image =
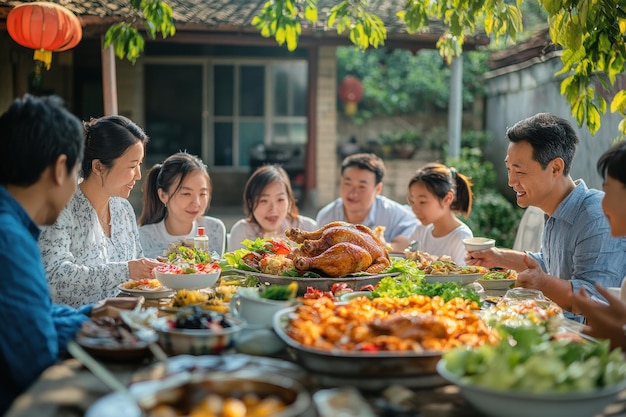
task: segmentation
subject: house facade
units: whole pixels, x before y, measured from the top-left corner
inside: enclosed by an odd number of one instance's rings
[[[150,137],[144,167],[148,168],[176,151],[183,150],[199,155],[209,167],[213,185],[213,205],[240,205],[242,190],[251,170],[258,162],[253,151],[260,145],[278,152],[286,152],[293,169],[292,181],[301,189],[300,202],[310,207],[319,207],[337,197],[338,157],[336,151],[338,141],[337,86],[335,50],[339,45],[348,45],[347,35],[320,27],[304,28],[297,50],[291,53],[271,39],[264,39],[250,23],[265,1],[227,1],[175,0],[168,2],[173,8],[177,32],[172,38],[147,40],[145,51],[135,64],[115,58],[114,69],[117,112],[130,118],[144,128]],[[57,1],[80,17],[83,29],[83,40],[72,50],[53,54],[52,69],[43,73],[38,87],[33,81],[32,50],[20,46],[10,38],[6,30],[6,17],[11,8],[24,1],[7,1],[0,5],[0,108],[5,109],[14,98],[30,91],[39,94],[57,94],[64,98],[70,110],[83,120],[104,115],[103,73],[106,69],[106,58],[102,48],[103,35],[110,24],[132,13],[127,0],[95,1]],[[411,35],[405,32],[395,16],[397,6],[394,2],[374,1],[371,6],[384,21],[389,31],[386,47],[411,49],[433,48],[442,30],[435,25],[427,32]],[[466,49],[473,49],[488,42],[485,37],[468,37]],[[328,10],[320,3],[320,11]]]

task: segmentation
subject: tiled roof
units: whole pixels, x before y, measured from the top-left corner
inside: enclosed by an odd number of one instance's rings
[[[257,30],[250,23],[253,17],[259,13],[266,0],[165,0],[171,6],[178,31],[192,30],[197,31]],[[88,24],[97,24],[95,17],[109,23],[115,20],[134,15],[134,10],[129,6],[130,0],[48,0],[62,5],[81,17]],[[396,16],[402,2],[395,0],[369,0],[369,10],[377,14],[387,27],[389,38],[399,36],[404,38],[408,36],[406,29]],[[444,28],[440,22],[432,21],[429,27],[419,34],[411,36],[435,39],[443,32]],[[315,27],[309,27],[303,28],[303,33],[314,33],[329,35],[336,34],[336,30],[327,28],[321,23],[317,23]],[[0,7],[0,19],[4,19],[10,7],[31,1],[29,0],[2,0]],[[336,2],[331,0],[319,0],[318,7],[320,18],[324,16]],[[482,35],[467,38],[467,43],[474,43],[485,44],[487,39]]]

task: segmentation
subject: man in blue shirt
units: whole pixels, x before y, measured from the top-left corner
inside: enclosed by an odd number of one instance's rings
[[[44,370],[55,362],[69,340],[73,338],[92,310],[92,305],[78,309],[52,304],[37,241],[40,231],[37,225],[49,225],[53,223],[76,189],[78,174],[84,147],[81,122],[62,107],[60,98],[36,98],[28,95],[21,99],[16,99],[6,112],[0,117],[0,226],[0,317],[0,367],[2,374],[0,381],[0,416],[5,413],[15,398],[29,387]]]
[[[593,284],[598,283],[606,287],[619,287],[626,272],[624,257],[626,253],[626,239],[611,237],[609,224],[603,213],[601,204],[604,192],[588,189],[582,180],[573,181],[569,173],[579,139],[575,131],[566,120],[547,113],[540,113],[517,123],[506,131],[506,135],[510,141],[505,161],[508,173],[509,185],[515,190],[518,205],[522,207],[535,206],[543,210],[545,217],[541,250],[537,253],[528,253],[498,248],[482,251],[470,252],[467,260],[468,264],[490,267],[499,266],[520,271],[516,286],[540,290],[565,310],[572,311],[573,294],[582,287],[592,296],[602,298]]]
[[[343,221],[354,224],[362,224],[375,231],[376,227],[380,226],[384,227],[384,240],[390,244],[393,252],[403,252],[409,244],[409,237],[419,222],[410,209],[392,200],[380,195],[383,185],[382,181],[385,170],[383,161],[374,154],[364,153],[349,155],[343,161],[341,166],[340,197],[322,208],[318,213],[316,219],[317,225],[321,227],[333,221]]]

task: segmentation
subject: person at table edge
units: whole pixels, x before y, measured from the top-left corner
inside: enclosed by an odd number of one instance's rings
[[[540,113],[520,121],[506,131],[506,135],[510,142],[505,161],[508,173],[508,182],[516,194],[517,202],[520,207],[536,206],[544,211],[546,219],[543,232],[541,251],[537,253],[529,253],[499,248],[470,252],[467,259],[468,264],[489,267],[498,266],[518,270],[517,286],[539,290],[565,310],[572,312],[573,293],[583,287],[593,296],[602,298],[593,284],[599,283],[608,287],[619,287],[626,272],[624,257],[626,250],[626,239],[611,237],[609,224],[602,210],[601,203],[604,192],[588,188],[582,178],[574,181],[569,174],[579,137],[568,121],[548,113]],[[581,320],[582,318],[567,314],[571,318]]]
[[[109,306],[120,306],[128,302],[129,298],[104,300],[97,305],[86,305],[76,309],[52,302],[37,241],[40,232],[39,225],[49,225],[53,223],[76,190],[79,169],[84,147],[81,122],[62,107],[62,100],[56,97],[40,98],[27,95],[22,99],[16,99],[5,113],[0,116],[0,154],[4,160],[0,164],[0,263],[3,267],[0,282],[0,367],[2,374],[0,381],[0,415],[4,415],[16,397],[26,390],[46,368],[52,365],[66,350],[67,342],[73,338],[86,320],[100,313]],[[131,309],[138,302],[133,299]]]

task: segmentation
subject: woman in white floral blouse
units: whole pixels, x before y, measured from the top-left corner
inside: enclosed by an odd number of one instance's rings
[[[197,157],[183,151],[170,156],[161,164],[155,164],[148,172],[144,187],[142,212],[139,218],[139,234],[142,247],[146,255],[155,258],[164,254],[170,244],[191,239],[197,234],[198,226],[205,227],[205,235],[209,237],[209,251],[222,256],[225,248],[226,229],[222,220],[204,215],[210,204],[212,188],[210,178],[205,164]]]
[[[141,128],[124,116],[107,116],[84,123],[85,152],[82,164],[82,180],[76,192],[53,226],[45,228],[40,235],[39,242],[53,300],[58,303],[77,307],[119,294],[118,285],[130,279],[142,279],[151,278],[152,269],[162,264],[153,259],[144,258],[133,208],[127,199],[136,182],[141,178],[140,168],[148,138]]]

